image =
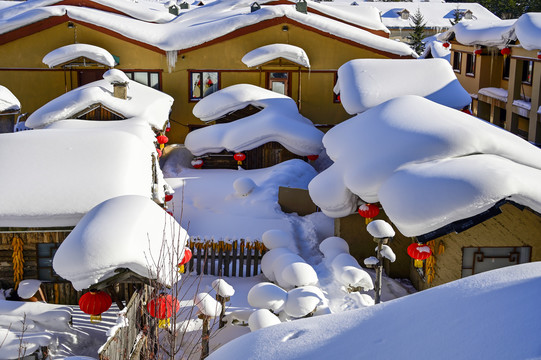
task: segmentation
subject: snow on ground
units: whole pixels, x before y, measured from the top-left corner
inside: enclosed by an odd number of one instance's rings
[[[21,105],[19,101],[14,95],[11,91],[4,86],[0,85],[0,112],[8,111],[11,110],[16,111],[21,109]]]
[[[425,59],[409,60],[387,59],[356,59],[345,63],[338,70],[338,80],[333,91],[340,95],[342,105],[347,112],[352,115],[358,114],[395,97],[406,95],[416,95],[424,97],[437,103],[457,109],[461,109],[471,103],[471,98],[459,82],[449,62],[443,59]]]
[[[345,359],[365,358],[380,359],[401,359],[409,356],[418,359],[432,359],[451,358],[466,359],[479,356],[489,359],[537,359],[541,357],[538,335],[541,331],[541,323],[539,319],[538,298],[541,285],[541,263],[537,262],[498,269],[462,279],[412,295],[370,307],[326,316],[315,317],[269,327],[249,334],[229,343],[210,355],[208,359],[326,359],[339,357]]]
[[[366,202],[380,202],[389,218],[402,234],[409,236],[418,236],[440,228],[455,221],[468,218],[486,210],[502,199],[508,199],[529,207],[536,211],[541,211],[541,189],[536,185],[541,179],[541,150],[509,132],[459,111],[438,104],[417,96],[404,96],[388,101],[336,126],[326,133],[323,141],[328,154],[335,163],[312,180],[309,185],[311,198],[328,216],[339,217],[355,212],[359,198]],[[369,149],[370,153],[359,157],[360,149]]]

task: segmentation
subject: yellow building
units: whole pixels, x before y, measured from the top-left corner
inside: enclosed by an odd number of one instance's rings
[[[175,98],[171,115],[171,141],[181,144],[189,130],[202,124],[192,114],[193,107],[198,100],[213,91],[238,83],[248,83],[282,92],[294,99],[303,115],[319,125],[332,125],[349,118],[333,93],[337,68],[348,60],[359,58],[411,58],[417,56],[407,45],[389,39],[389,32],[378,17],[368,16],[352,18],[347,12],[316,3],[276,1],[263,4],[219,1],[203,6],[180,10],[180,15],[169,14],[168,8],[135,10],[107,6],[107,0],[96,4],[90,0],[78,1],[65,0],[46,6],[29,1],[0,11],[0,83],[8,88],[20,99],[24,112],[32,112],[70,89],[98,79],[107,68],[98,64],[81,62],[74,58],[60,66],[49,68],[42,62],[44,56],[57,48],[74,43],[95,45],[109,51],[119,64],[115,65],[133,79],[161,90]],[[293,45],[303,49],[309,57],[310,67],[279,57],[250,68],[241,61],[244,55],[257,48],[276,43]]]
[[[440,36],[439,40],[446,41],[451,45],[451,55],[450,60],[457,77],[465,89],[472,95],[473,101],[472,112],[477,116],[509,131],[529,141],[537,144],[541,143],[541,133],[539,110],[541,103],[541,28],[535,25],[535,19],[541,18],[541,13],[528,13],[515,20],[505,20],[480,27],[473,27],[460,23]]]

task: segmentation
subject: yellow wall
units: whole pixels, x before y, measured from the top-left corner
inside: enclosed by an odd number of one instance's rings
[[[24,112],[31,112],[65,92],[64,71],[50,70],[40,61],[47,53],[59,47],[76,42],[99,46],[120,57],[119,69],[135,69],[162,70],[162,90],[175,98],[171,116],[172,121],[172,130],[169,134],[172,143],[182,143],[188,130],[186,124],[202,124],[192,113],[193,106],[197,103],[189,101],[189,70],[221,70],[220,88],[240,83],[248,83],[256,85],[264,85],[266,75],[259,73],[257,69],[251,69],[241,62],[242,57],[250,51],[261,46],[276,43],[287,43],[301,47],[306,51],[312,66],[310,71],[304,70],[301,75],[301,113],[316,124],[336,124],[350,117],[339,103],[333,103],[334,71],[347,61],[358,58],[385,58],[382,55],[323,36],[291,24],[280,24],[208,46],[179,54],[175,67],[169,72],[165,53],[156,52],[78,24],[73,28],[67,28],[69,24],[65,23],[0,46],[0,68],[25,68],[33,70],[20,70],[0,71],[0,83],[10,89],[21,101]],[[265,70],[274,69],[282,69],[293,70],[291,82],[291,98],[298,100],[298,67],[266,67]],[[75,70],[72,74],[72,87],[77,85],[77,75]],[[282,31],[284,25],[288,26],[288,31]]]

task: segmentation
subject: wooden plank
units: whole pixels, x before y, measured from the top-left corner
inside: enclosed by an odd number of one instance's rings
[[[216,270],[216,264],[215,259],[216,255],[217,247],[215,243],[213,243],[211,247],[211,255],[210,259],[211,263],[211,272],[210,270],[211,275],[215,276],[217,275]]]
[[[231,258],[232,272],[231,276],[235,277],[236,275],[237,277],[237,271],[238,251],[238,241],[234,241],[232,244],[232,256]]]
[[[223,268],[224,253],[225,249],[223,245],[223,241],[220,241],[218,245],[218,271],[217,276],[222,276],[224,275]]]
[[[246,268],[246,275],[247,277],[251,276],[252,272],[252,253],[254,249],[255,248],[247,247],[247,251]]]
[[[230,273],[229,268],[229,266],[231,259],[230,255],[230,251],[225,248],[224,249],[225,254],[224,269],[224,276],[228,277]]]
[[[239,249],[239,262],[238,260],[239,277],[243,277],[244,269],[244,253],[246,249],[245,248],[245,240],[243,239],[241,239]]]

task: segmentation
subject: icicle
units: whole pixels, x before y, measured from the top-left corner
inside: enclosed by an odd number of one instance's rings
[[[176,64],[178,52],[177,50],[172,50],[174,51],[166,51],[167,63],[168,67],[168,71],[170,74]]]

